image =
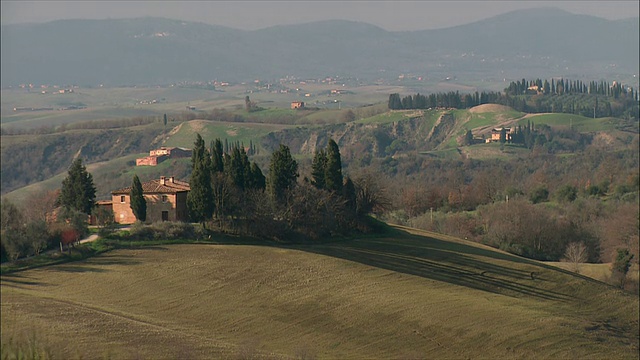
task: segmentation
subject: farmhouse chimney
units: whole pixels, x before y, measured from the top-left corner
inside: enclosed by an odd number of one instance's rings
[[[175,180],[173,175],[172,177],[171,175],[170,179],[170,183],[174,183],[174,179]]]
[[[166,184],[166,180],[165,176],[161,176],[160,179],[160,183],[161,185],[165,185]]]

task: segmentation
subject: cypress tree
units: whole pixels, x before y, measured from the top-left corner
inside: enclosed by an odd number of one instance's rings
[[[356,192],[355,185],[351,179],[351,178],[347,176],[344,183],[342,193],[343,197],[346,201],[346,208],[354,214],[357,212],[357,196]]]
[[[298,176],[298,163],[291,157],[290,150],[286,145],[280,144],[279,149],[272,153],[267,181],[267,187],[270,197],[277,201],[281,201],[288,190],[292,189],[296,185]]]
[[[95,203],[95,197],[96,189],[94,185],[92,175],[87,171],[80,158],[77,158],[72,164],[68,172],[68,176],[63,180],[60,194],[58,198],[58,204],[68,209],[76,210],[89,215]]]
[[[245,150],[243,146],[240,149],[240,159],[244,178],[244,182],[243,184],[244,188],[247,188],[250,182],[252,182],[251,175],[252,177],[251,168],[251,164],[249,160],[248,155]]]
[[[318,150],[317,149],[312,162],[312,185],[319,189],[325,189],[325,171],[327,160],[326,153],[323,148]]]
[[[333,139],[330,139],[327,146],[326,155],[327,160],[325,170],[325,189],[336,192],[341,194],[343,182],[341,158],[338,145]]]
[[[250,174],[249,181],[247,184],[247,188],[257,190],[264,190],[266,186],[266,179],[258,165],[254,161],[250,167]]]
[[[191,159],[192,167],[196,164],[196,162],[201,160],[204,158],[206,150],[204,141],[200,134],[198,132],[196,135],[196,139],[194,143],[194,147],[192,151],[192,155]]]
[[[204,142],[198,133],[192,152],[192,172],[190,180],[190,191],[187,196],[187,205],[189,212],[192,221],[203,223],[212,216],[214,208],[213,195],[211,183],[211,161],[208,152],[204,146]]]
[[[245,185],[245,168],[241,154],[240,149],[236,146],[234,146],[231,153],[229,165],[227,174],[232,181],[234,185],[243,190]]]
[[[147,210],[147,206],[146,199],[144,198],[142,185],[138,176],[134,175],[131,189],[130,194],[130,206],[137,220],[142,222],[146,221]]]
[[[223,148],[221,140],[217,137],[211,149],[211,158],[212,162],[211,167],[213,172],[220,173],[224,171],[223,152]]]

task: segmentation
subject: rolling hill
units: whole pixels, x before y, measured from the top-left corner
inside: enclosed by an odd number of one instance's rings
[[[408,32],[390,32],[368,24],[337,20],[298,25],[279,26],[253,31],[244,31],[225,27],[158,18],[91,20],[63,20],[40,24],[2,25],[1,54],[2,86],[25,84],[65,84],[114,86],[141,84],[166,84],[184,81],[252,81],[256,79],[277,79],[286,76],[314,79],[335,76],[375,80],[380,78],[397,79],[400,74],[415,74],[432,79],[461,78],[468,82],[494,80],[496,84],[484,83],[488,86],[501,86],[503,78],[518,78],[541,75],[560,76],[623,77],[623,81],[631,81],[631,74],[638,74],[639,32],[638,18],[621,21],[612,21],[549,8],[516,11],[470,24],[443,29]]]
[[[325,146],[331,137],[340,145],[343,160],[347,163],[367,155],[384,157],[411,151],[426,152],[437,157],[449,157],[492,158],[521,155],[528,150],[512,148],[502,152],[497,146],[481,144],[459,149],[461,140],[468,129],[477,137],[489,136],[492,127],[524,125],[529,121],[597,135],[613,146],[623,145],[635,133],[616,130],[621,120],[609,118],[592,119],[570,114],[523,114],[505,106],[485,104],[468,110],[408,110],[390,111],[352,121],[321,125],[300,126],[280,124],[195,120],[174,124],[165,129],[159,122],[130,128],[73,130],[45,135],[4,135],[2,139],[2,192],[9,199],[18,201],[37,189],[56,189],[73,157],[80,154],[88,164],[95,163],[92,169],[100,198],[107,196],[112,189],[128,185],[135,172],[147,180],[161,175],[169,165],[164,165],[152,170],[132,166],[134,158],[156,147],[169,146],[191,147],[197,133],[201,134],[207,144],[216,138],[226,139],[231,143],[238,141],[248,147],[251,141],[258,149],[259,155],[266,157],[282,143],[290,147],[292,153],[308,156],[318,148]],[[296,121],[312,123],[326,117],[339,119],[341,115],[334,110],[311,111]],[[189,161],[173,163],[175,176],[186,178],[189,174]],[[282,110],[270,109],[264,111],[266,117],[277,116]],[[34,185],[28,188],[19,189],[28,184]]]
[[[325,244],[285,246],[264,246],[247,239],[220,239],[220,244],[169,245],[117,250],[83,261],[3,275],[1,285],[3,352],[9,342],[20,343],[23,335],[63,356],[103,357],[204,358],[473,358],[637,358],[638,348],[638,297],[583,276],[458,239],[403,228],[387,235]],[[52,340],[62,334],[74,334],[73,339],[62,342]]]

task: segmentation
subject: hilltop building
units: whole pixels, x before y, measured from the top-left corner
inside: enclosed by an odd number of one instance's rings
[[[136,160],[136,166],[155,166],[164,161],[170,158],[182,158],[191,156],[191,150],[186,148],[174,147],[161,147],[160,149],[152,150],[150,151],[149,156],[142,158]]]

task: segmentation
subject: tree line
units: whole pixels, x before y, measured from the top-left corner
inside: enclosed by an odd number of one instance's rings
[[[409,95],[402,97],[397,93],[390,94],[388,101],[388,108],[392,110],[424,109],[447,108],[466,109],[483,104],[492,103],[496,103],[503,95],[498,92],[476,92],[472,94],[462,94],[458,91],[454,91],[443,93],[443,92],[426,95],[419,94]]]
[[[547,80],[537,79],[529,81],[523,79],[511,83],[501,92],[478,92],[463,94],[457,92],[436,93],[428,95],[415,94],[402,97],[397,93],[389,94],[388,109],[396,110],[446,108],[465,109],[484,104],[498,104],[508,106],[522,112],[533,113],[555,112],[576,114],[588,117],[617,117],[633,119],[638,119],[640,111],[638,90],[629,87],[616,82],[610,83],[603,81],[593,81],[586,83],[579,80],[556,79]]]

